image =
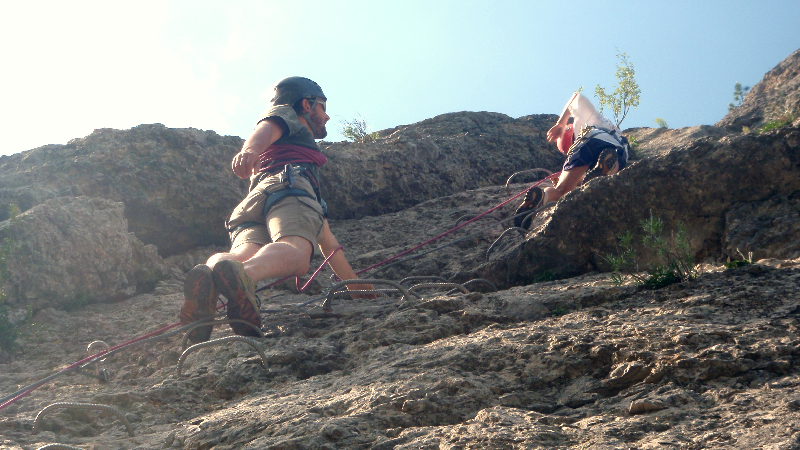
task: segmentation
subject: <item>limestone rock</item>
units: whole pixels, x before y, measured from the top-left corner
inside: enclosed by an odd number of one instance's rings
[[[242,139],[194,129],[172,129],[156,124],[139,126],[128,130],[99,129],[86,138],[73,140],[66,145],[51,145],[10,156],[0,157],[0,205],[12,203],[24,211],[48,199],[84,195],[123,202],[131,231],[143,242],[156,245],[164,257],[202,246],[230,244],[223,225],[230,212],[246,193],[247,183],[236,178],[229,168],[230,160],[242,145]],[[539,166],[558,171],[563,156],[543,137],[555,118],[549,114],[515,119],[496,113],[461,112],[443,115],[418,123],[381,132],[385,137],[374,143],[321,143],[320,147],[330,161],[321,170],[322,193],[329,206],[332,218],[355,218],[399,211],[424,201],[482,186],[504,184],[508,176],[517,171]]]
[[[0,205],[16,204],[23,212],[51,198],[82,196],[111,199],[125,204],[125,214],[130,230],[144,243],[156,245],[163,256],[205,245],[229,245],[223,222],[245,193],[246,183],[239,180],[229,169],[230,159],[241,149],[242,141],[239,137],[220,136],[213,132],[193,129],[169,129],[159,124],[137,126],[129,130],[100,129],[85,138],[72,140],[67,145],[50,145],[9,156],[0,156]]]
[[[122,204],[108,200],[85,197],[50,199],[13,219],[2,223],[3,231],[9,235],[14,248],[9,257],[8,266],[10,278],[5,287],[12,309],[30,309],[34,311],[49,307],[69,309],[96,302],[117,301],[135,294],[152,290],[157,281],[166,277],[166,268],[154,246],[144,244],[128,232]]]
[[[746,95],[743,104],[735,108],[724,117],[716,126],[739,132],[745,127],[753,128],[767,121],[779,119],[783,117],[792,116],[796,119],[800,116],[800,49],[794,52],[765,75]]]
[[[795,259],[800,257],[800,202],[800,193],[796,192],[788,196],[775,196],[759,202],[737,204],[726,213],[725,220],[724,252],[733,258],[741,252],[746,256],[748,252],[753,252],[752,261],[762,259],[764,254],[769,258],[773,258],[779,255],[783,259]]]
[[[480,187],[505,184],[507,177],[518,171],[539,167],[559,171],[564,158],[553,145],[546,142],[546,133],[557,117],[550,115],[536,115],[513,119],[503,114],[484,112],[460,112],[441,115],[415,124],[382,131],[382,138],[372,143],[336,143],[322,146],[323,152],[328,158],[328,164],[322,168],[322,192],[334,219],[353,219],[400,211],[425,201]],[[514,182],[523,182],[523,177]]]
[[[674,129],[652,128],[635,128],[627,129],[622,133],[627,136],[633,136],[639,144],[634,152],[638,159],[661,156],[666,154],[674,148],[689,144],[697,139],[705,137],[709,137],[717,140],[734,133],[723,128],[706,125],[697,126]]]
[[[759,251],[757,258],[795,258],[797,254],[796,236],[797,204],[794,199],[800,190],[800,127],[787,127],[770,133],[726,137],[717,142],[710,138],[703,138],[658,157],[637,162],[616,175],[593,180],[561,199],[555,207],[537,217],[526,242],[471,274],[507,286],[534,281],[543,271],[560,278],[608,268],[603,256],[616,252],[617,237],[628,230],[641,234],[640,222],[651,214],[663,220],[665,230],[675,230],[678,222],[684,223],[689,231],[689,241],[695,251],[695,260],[732,258],[739,259],[738,253],[730,255],[731,246],[739,245],[742,251]],[[773,223],[777,226],[755,236],[743,236],[759,226],[753,221]],[[641,262],[647,264],[655,259],[655,255],[647,255],[640,246]]]

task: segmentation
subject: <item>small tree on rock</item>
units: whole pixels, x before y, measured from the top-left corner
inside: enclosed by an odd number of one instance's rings
[[[340,124],[341,128],[341,132],[344,137],[354,142],[372,142],[378,139],[379,135],[377,132],[373,132],[367,123],[365,118],[358,113],[355,119],[351,120],[341,120]]]
[[[617,69],[615,75],[618,83],[613,93],[607,94],[604,88],[598,84],[594,95],[599,98],[600,113],[605,107],[609,107],[613,112],[616,125],[619,127],[622,122],[631,108],[636,109],[640,102],[640,96],[641,90],[635,78],[634,64],[628,60],[627,54],[618,52],[616,56],[620,61],[616,66]]]
[[[728,110],[731,111],[735,108],[742,105],[744,100],[745,96],[751,88],[748,86],[742,87],[741,82],[736,82],[734,92],[734,103],[729,103]]]

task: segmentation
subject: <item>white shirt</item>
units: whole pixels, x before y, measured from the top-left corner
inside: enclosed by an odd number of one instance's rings
[[[581,93],[577,95],[568,106],[570,113],[574,120],[573,128],[578,135],[583,127],[589,125],[609,131],[613,130],[619,133],[620,130],[609,120],[604,117],[594,106],[588,98]]]
[[[573,125],[574,134],[576,139],[580,134],[582,129],[586,126],[591,126],[608,132],[593,134],[590,136],[610,143],[619,146],[620,144],[619,140],[609,134],[613,131],[619,136],[620,132],[619,128],[612,122],[606,118],[598,111],[587,97],[580,93],[567,105],[570,113],[574,120]]]

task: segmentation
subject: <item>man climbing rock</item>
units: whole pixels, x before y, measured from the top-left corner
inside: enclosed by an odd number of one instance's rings
[[[206,264],[198,265],[188,272],[184,286],[185,302],[179,315],[182,325],[211,319],[215,313],[219,293],[227,299],[227,317],[244,321],[231,323],[232,330],[239,335],[259,335],[255,329],[261,326],[259,301],[255,292],[255,283],[264,279],[306,275],[316,245],[327,258],[340,247],[327,224],[325,206],[319,191],[319,167],[327,162],[314,140],[327,136],[326,123],[330,118],[326,113],[326,97],[318,84],[308,78],[288,77],[276,84],[272,105],[262,116],[240,151],[232,160],[231,169],[240,179],[250,178],[249,194],[234,210],[226,224],[231,240],[231,251],[212,255]],[[358,278],[340,250],[328,261],[336,275],[343,280]],[[194,343],[209,340],[212,326],[196,328],[189,337]],[[372,285],[352,284],[346,287],[350,290],[373,290]]]
[[[557,122],[547,133],[548,142],[556,142],[559,150],[568,156],[555,187],[542,188],[535,186],[528,191],[522,204],[516,209],[514,222],[516,227],[520,227],[529,223],[528,216],[523,212],[532,211],[548,203],[556,201],[582,183],[598,176],[613,175],[626,166],[628,157],[628,143],[626,138],[622,136],[618,127],[599,113],[589,99],[576,91],[568,101]]]

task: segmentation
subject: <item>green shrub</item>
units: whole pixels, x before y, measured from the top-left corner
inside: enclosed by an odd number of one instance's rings
[[[731,269],[745,266],[753,264],[753,252],[748,252],[748,255],[746,257],[737,247],[737,252],[742,256],[743,260],[731,260],[729,255],[726,262],[722,264],[727,268],[725,269]]]
[[[659,117],[653,120],[658,124],[660,128],[665,129],[669,128],[667,123],[664,119]]]
[[[641,143],[633,135],[629,135],[625,137],[628,139],[630,153],[629,151],[629,159],[634,160],[641,159],[641,155],[638,149]]]
[[[616,88],[612,94],[607,94],[604,88],[597,84],[594,96],[598,97],[599,108],[601,113],[605,107],[609,107],[612,111],[614,115],[616,125],[619,127],[622,122],[631,108],[636,109],[640,102],[640,96],[641,90],[635,79],[635,73],[633,63],[629,61],[626,53],[619,53],[619,50],[616,57],[621,61],[616,65],[617,69],[615,73],[618,83]]]
[[[736,82],[734,92],[734,103],[729,103],[728,110],[731,111],[737,107],[742,105],[745,96],[750,89],[749,85],[743,88],[740,82]]]
[[[795,117],[791,115],[787,115],[774,120],[769,121],[765,123],[756,129],[756,133],[762,133],[772,131],[784,127],[793,123],[795,119]]]
[[[344,137],[354,142],[373,142],[379,138],[379,133],[373,132],[363,117],[357,113],[357,117],[350,121],[344,120],[340,121],[341,127],[341,132]]]
[[[640,269],[635,250],[633,249],[634,235],[630,230],[618,237],[618,255],[609,254],[605,258],[613,272],[611,279],[614,284],[622,284],[629,278],[649,289],[657,289],[675,283],[693,279],[697,276],[698,272],[693,260],[693,252],[686,236],[686,226],[682,223],[678,223],[677,229],[672,235],[671,242],[664,238],[663,221],[651,214],[649,218],[641,221],[640,224],[644,233],[640,240],[645,247],[654,250],[658,257],[660,263],[645,269]]]

